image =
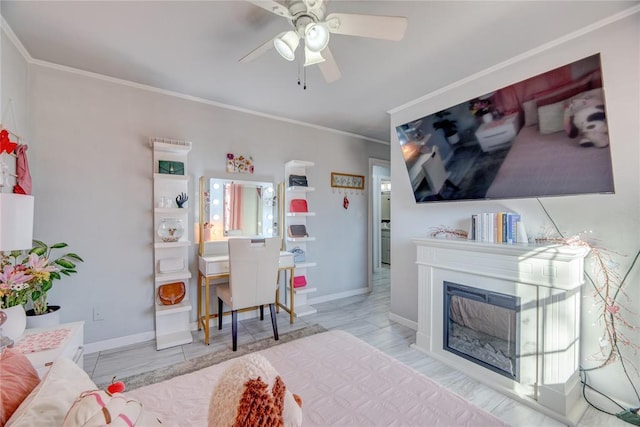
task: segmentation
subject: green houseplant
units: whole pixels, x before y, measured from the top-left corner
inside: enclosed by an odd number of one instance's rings
[[[57,249],[67,248],[67,243],[56,243],[50,246],[39,240],[34,240],[32,248],[28,251],[12,251],[8,253],[3,253],[0,262],[1,269],[0,274],[0,308],[7,308],[18,305],[24,305],[31,300],[34,315],[46,314],[49,310],[47,303],[47,293],[52,288],[54,280],[60,280],[62,275],[69,276],[76,273],[76,263],[84,260],[75,253],[66,253],[52,259],[52,252]]]
[[[82,258],[74,253],[65,253],[52,260],[52,252],[56,249],[60,249],[68,247],[68,243],[56,243],[50,246],[39,240],[34,240],[34,247],[28,252],[30,265],[36,267],[32,273],[30,299],[33,306],[33,314],[38,315],[45,314],[49,311],[49,307],[47,303],[47,292],[52,289],[54,280],[60,280],[62,275],[69,276],[77,272],[76,267],[76,262],[84,262]]]

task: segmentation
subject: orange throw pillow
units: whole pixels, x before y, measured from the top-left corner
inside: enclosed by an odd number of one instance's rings
[[[22,402],[40,382],[37,372],[25,355],[17,351],[10,348],[5,348],[0,355],[0,427],[4,426],[8,420]]]

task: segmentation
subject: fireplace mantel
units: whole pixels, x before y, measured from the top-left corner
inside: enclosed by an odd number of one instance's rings
[[[584,280],[584,259],[588,253],[588,248],[556,245],[495,244],[457,239],[440,239],[416,238],[412,240],[417,245],[418,285],[418,331],[416,335],[416,348],[515,399],[570,425],[576,425],[587,406],[580,392],[579,366],[580,330],[580,290]],[[443,285],[444,281],[516,296],[522,300],[520,347],[521,378],[517,382],[443,349]]]

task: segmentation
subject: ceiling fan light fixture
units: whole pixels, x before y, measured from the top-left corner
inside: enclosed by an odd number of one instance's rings
[[[320,52],[315,52],[305,47],[305,61],[304,65],[305,67],[311,65],[312,65],[323,62],[325,59],[321,54]]]
[[[311,23],[306,26],[305,31],[305,43],[307,48],[313,52],[319,52],[323,50],[327,45],[329,41],[330,34],[328,28],[322,23]]]
[[[295,58],[295,51],[299,44],[299,39],[298,34],[294,31],[288,31],[280,34],[273,40],[276,51],[284,58],[289,61],[293,61]]]

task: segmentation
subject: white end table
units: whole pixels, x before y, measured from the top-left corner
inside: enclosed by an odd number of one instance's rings
[[[488,123],[483,123],[475,132],[477,139],[483,151],[487,152],[502,148],[510,144],[517,134],[520,128],[519,113],[515,113],[496,120],[494,120]]]
[[[79,367],[83,368],[84,340],[84,321],[79,321],[70,323],[60,324],[51,327],[27,329],[21,337],[17,339],[14,348],[19,349],[24,348],[26,343],[34,344],[37,348],[37,337],[40,336],[46,342],[47,333],[54,335],[57,331],[61,339],[56,347],[33,352],[24,352],[25,356],[29,359],[41,378],[48,370],[52,363],[57,357],[62,356],[68,357],[76,363]]]

